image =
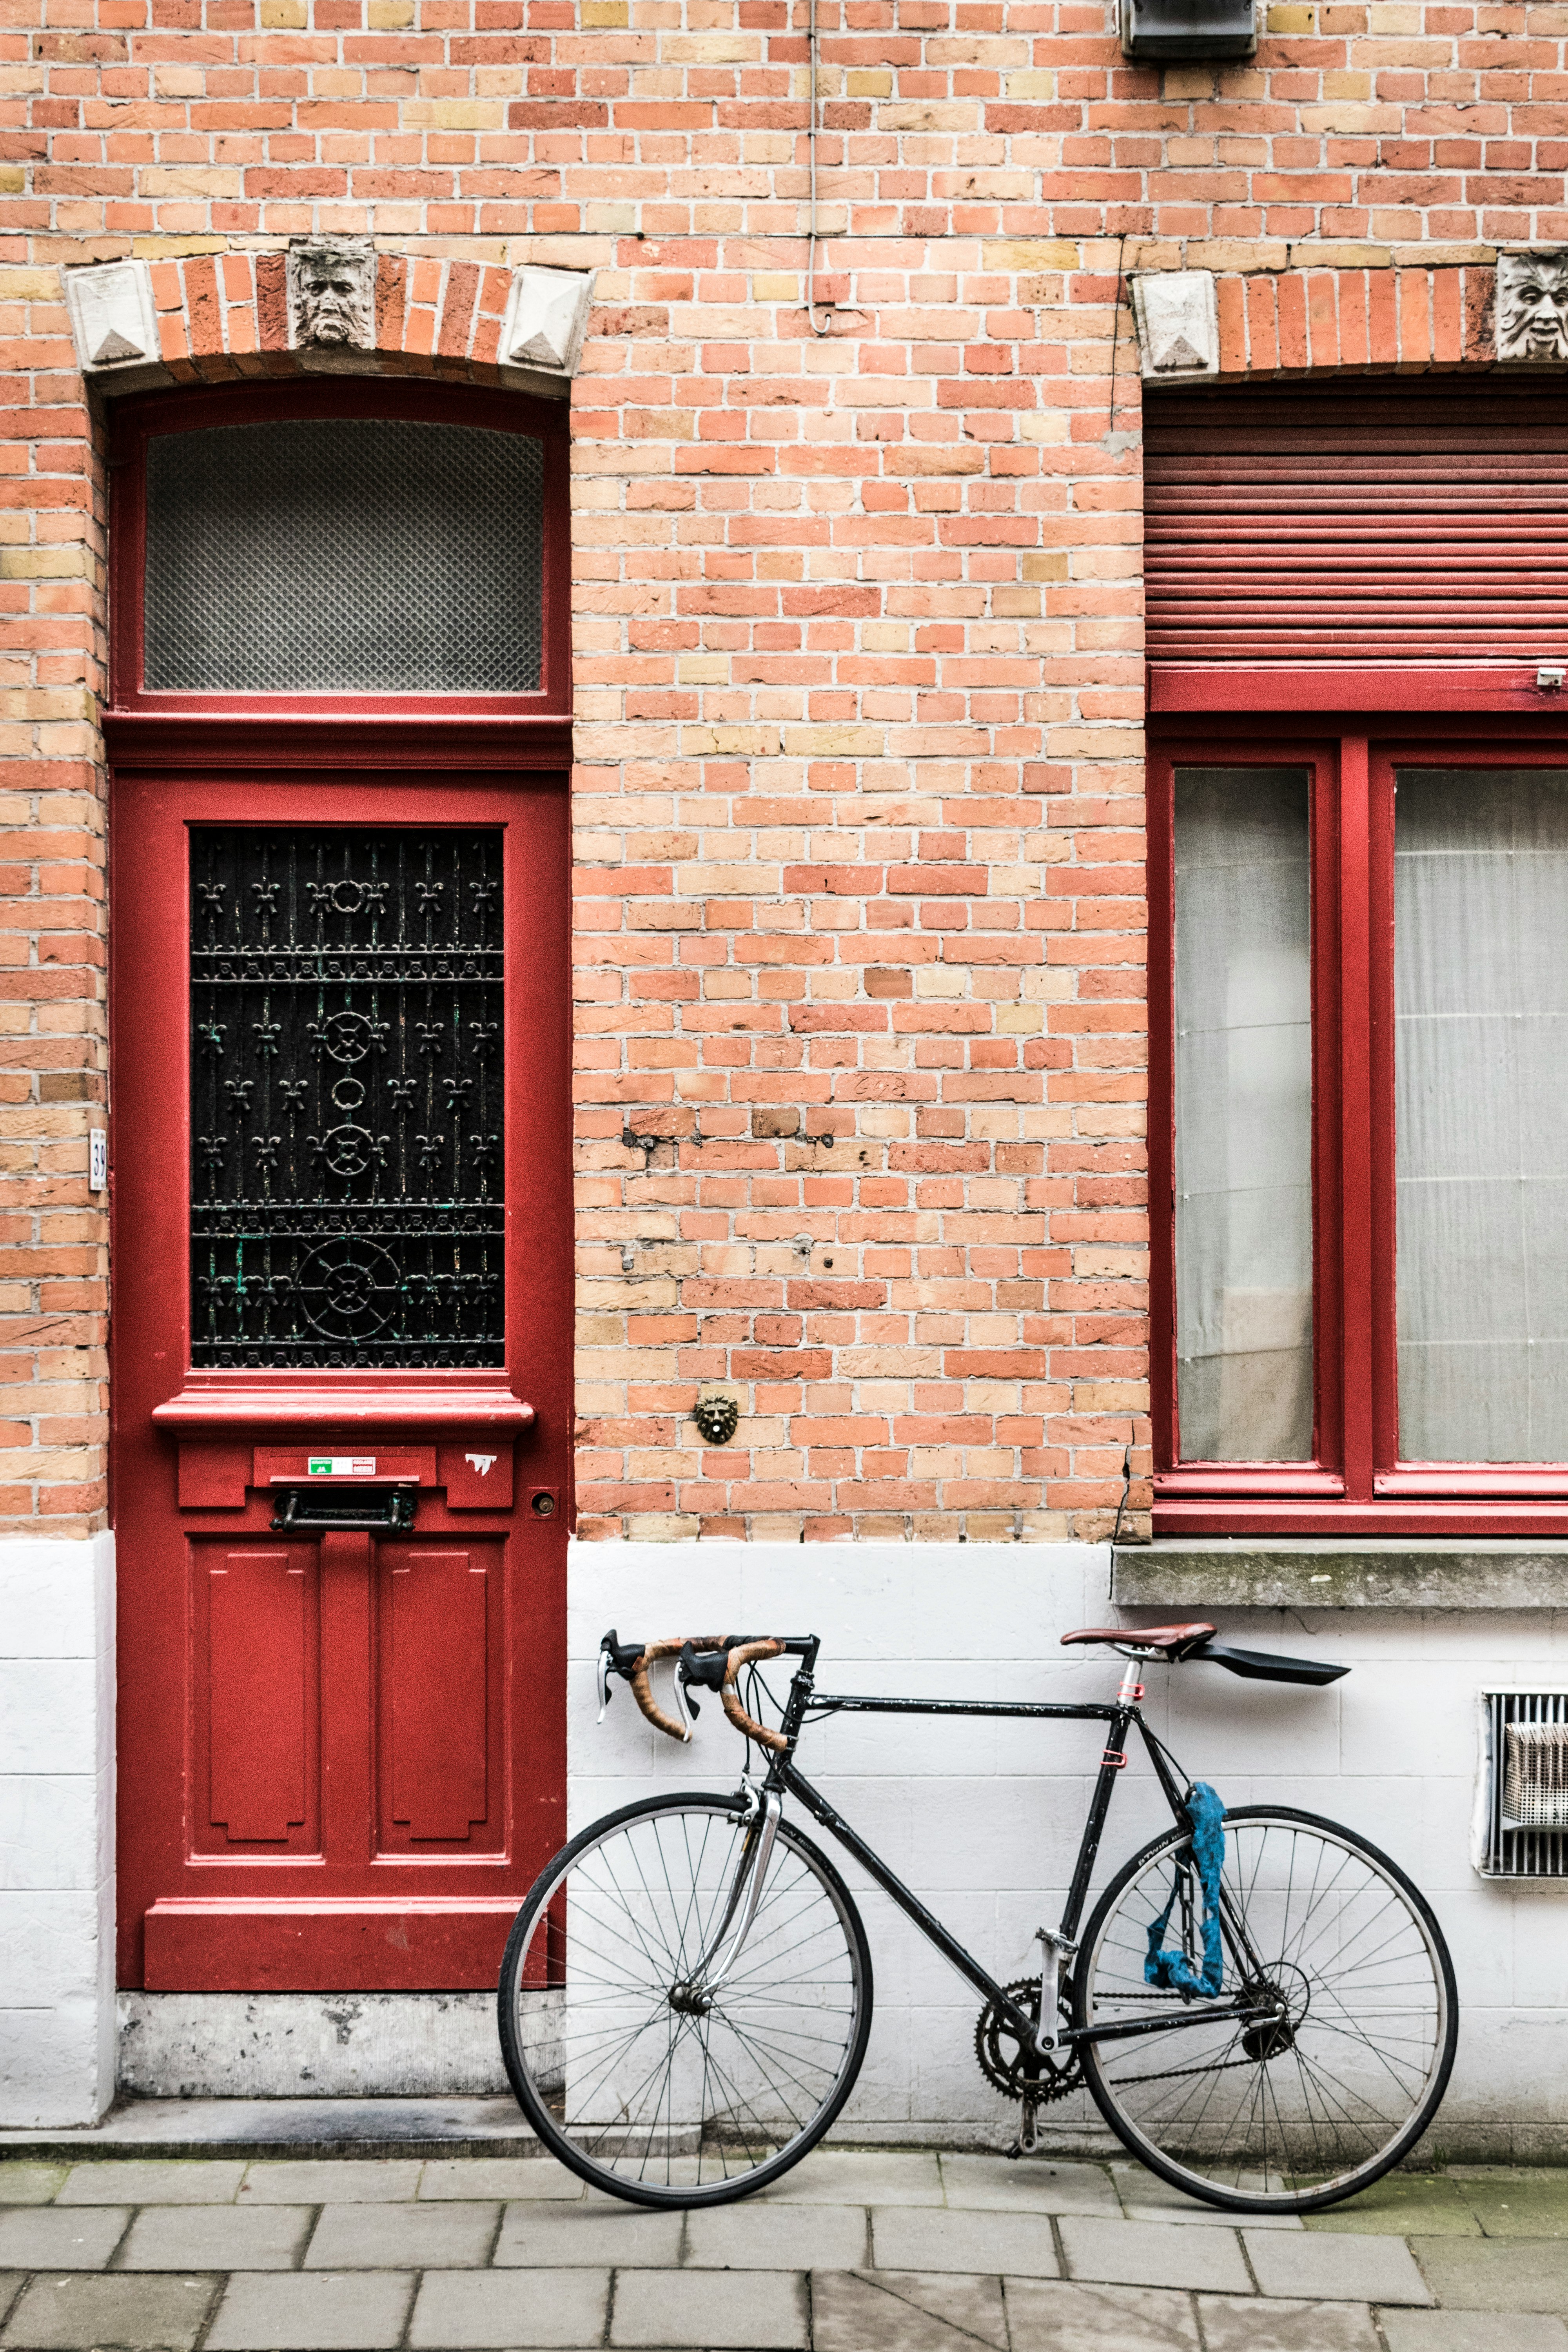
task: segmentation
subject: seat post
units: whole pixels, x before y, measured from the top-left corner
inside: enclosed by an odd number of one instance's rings
[[[1118,1695],[1118,1705],[1130,1707],[1138,1704],[1144,1696],[1144,1685],[1136,1678],[1141,1662],[1135,1655],[1127,1658]]]

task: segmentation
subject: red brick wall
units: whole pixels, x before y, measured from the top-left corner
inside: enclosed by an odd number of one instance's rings
[[[103,794],[92,720],[103,682],[100,432],[72,366],[58,270],[133,252],[157,261],[170,359],[195,375],[278,364],[266,311],[288,236],[315,227],[378,236],[384,364],[486,374],[505,268],[524,257],[599,268],[598,310],[575,401],[582,1506],[587,1532],[1101,1533],[1145,1391],[1138,383],[1130,311],[1114,310],[1118,267],[1215,268],[1227,373],[1472,364],[1485,357],[1492,241],[1568,238],[1558,20],[1515,6],[1278,6],[1255,63],[1154,74],[1121,63],[1100,6],[821,1],[824,336],[804,316],[805,12],[780,0],[22,0],[11,15],[1,292],[11,414],[0,568],[6,614],[0,1114],[3,1524],[79,1528],[102,1511],[104,1233],[84,1183],[89,1106],[103,1098]],[[703,1448],[689,1414],[710,1386],[742,1403],[734,1444]]]

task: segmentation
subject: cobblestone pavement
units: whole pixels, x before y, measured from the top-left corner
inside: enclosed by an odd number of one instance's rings
[[[0,2162],[0,2347],[28,2352],[149,2347],[186,2352],[531,2352],[531,2347],[686,2347],[688,2352],[973,2352],[977,2344],[1002,2352],[1568,2352],[1568,2172],[1464,2168],[1398,2176],[1330,2216],[1238,2226],[1179,2197],[1133,2164],[1011,2162],[994,2157],[823,2150],[759,2198],[696,2215],[646,2213],[590,2194],[547,2158]]]

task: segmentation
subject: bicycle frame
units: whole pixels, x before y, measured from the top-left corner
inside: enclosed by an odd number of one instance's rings
[[[1061,1703],[931,1699],[816,1692],[813,1675],[820,1644],[817,1637],[789,1637],[781,1646],[799,1658],[780,1726],[788,1749],[773,1753],[763,1790],[763,1798],[794,1795],[818,1825],[832,1834],[954,1969],[1006,2019],[1025,2047],[1043,2055],[1060,2046],[1129,2038],[1210,2022],[1216,2018],[1265,2019],[1273,2012],[1255,1998],[1191,2000],[1139,2020],[1079,2028],[1058,2026],[1055,2000],[1046,2002],[1062,1957],[1077,1952],[1077,1938],[1117,1776],[1125,1766],[1128,1734],[1136,1726],[1177,1824],[1186,1824],[1184,1793],[1140,1710],[1144,1688],[1136,1679],[1136,1658],[1130,1659],[1115,1702]],[[793,1758],[805,1718],[843,1713],[1104,1722],[1110,1727],[1058,1928],[1038,1930],[1044,1949],[1042,2000],[1038,2026],[799,1770]],[[1221,1898],[1233,1937],[1256,1969],[1260,1965],[1229,1902]]]

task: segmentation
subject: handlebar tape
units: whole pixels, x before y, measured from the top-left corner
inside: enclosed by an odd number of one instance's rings
[[[733,1727],[763,1748],[782,1753],[788,1751],[789,1742],[784,1736],[758,1723],[742,1708],[733,1689],[740,1668],[757,1660],[776,1657],[783,1654],[783,1643],[775,1639],[762,1639],[731,1649],[720,1696],[722,1708]]]
[[[783,1643],[773,1638],[747,1643],[730,1649],[720,1696],[726,1717],[737,1730],[764,1748],[784,1753],[790,1744],[784,1736],[755,1721],[742,1706],[733,1688],[740,1669],[754,1661],[783,1654]],[[664,1734],[684,1744],[690,1737],[687,1729],[659,1706],[651,1693],[648,1670],[652,1664],[678,1654],[687,1646],[687,1637],[675,1637],[647,1643],[626,1677],[637,1703],[646,1718]],[[726,1647],[722,1636],[689,1637],[694,1652],[714,1653]]]
[[[685,1645],[683,1637],[648,1643],[626,1678],[640,1711],[656,1727],[683,1745],[690,1737],[689,1730],[663,1711],[652,1696],[647,1670],[652,1663],[679,1654]],[[721,1636],[691,1637],[693,1649],[711,1652],[721,1647]]]

